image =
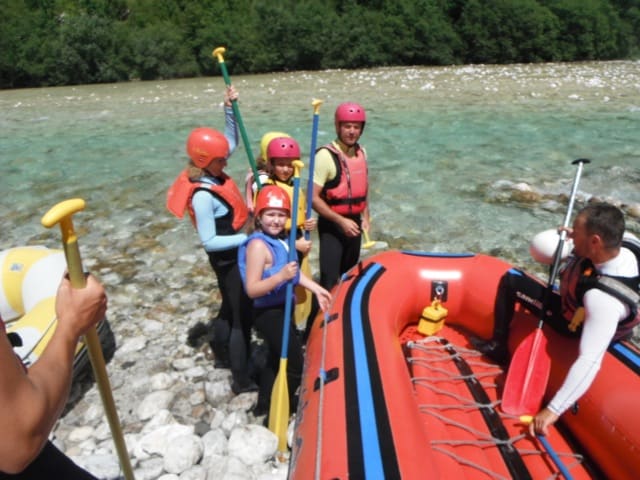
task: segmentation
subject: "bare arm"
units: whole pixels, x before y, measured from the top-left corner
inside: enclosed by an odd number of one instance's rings
[[[283,267],[279,272],[267,278],[263,279],[262,277],[264,270],[268,268],[272,262],[270,251],[264,242],[260,240],[253,240],[248,243],[247,250],[246,282],[245,287],[248,296],[253,299],[263,296],[267,294],[281,284],[295,277],[298,269],[297,262],[290,262]]]
[[[327,311],[330,305],[331,301],[331,294],[325,289],[313,280],[301,272],[300,277],[300,285],[307,289],[316,295],[318,302],[320,307],[323,312]]]
[[[74,354],[79,337],[104,316],[106,309],[106,297],[103,286],[93,277],[89,275],[86,288],[73,290],[68,279],[63,279],[58,290],[56,301],[57,327],[43,354],[27,372],[16,357],[5,335],[0,335],[0,362],[2,366],[0,377],[0,432],[11,432],[11,435],[0,435],[0,470],[9,473],[19,473],[30,463],[40,451],[66,403],[71,383]]]

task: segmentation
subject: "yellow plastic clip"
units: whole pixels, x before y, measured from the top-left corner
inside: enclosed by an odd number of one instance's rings
[[[575,332],[579,326],[583,323],[585,318],[585,314],[584,307],[579,307],[575,312],[571,321],[568,327],[568,328],[571,332]]]
[[[443,326],[448,313],[448,311],[441,303],[439,299],[434,299],[430,305],[424,308],[418,324],[418,331],[425,336],[433,335],[439,331]]]

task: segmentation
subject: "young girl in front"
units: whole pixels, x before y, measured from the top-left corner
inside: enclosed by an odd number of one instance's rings
[[[297,261],[289,261],[289,249],[285,233],[285,225],[290,216],[291,204],[288,194],[279,187],[272,185],[265,185],[257,195],[255,206],[255,222],[256,230],[242,245],[239,250],[239,264],[245,289],[249,297],[253,299],[254,314],[253,319],[255,329],[267,344],[269,353],[269,359],[261,380],[258,401],[253,413],[257,416],[268,412],[271,391],[279,363],[282,346],[287,285],[289,281],[302,286],[315,294],[323,312],[330,306],[330,295],[328,291],[299,271]],[[289,321],[289,334],[287,374],[291,413],[295,411],[297,403],[297,392],[300,382],[303,365],[303,355],[301,342],[295,331],[294,321]]]

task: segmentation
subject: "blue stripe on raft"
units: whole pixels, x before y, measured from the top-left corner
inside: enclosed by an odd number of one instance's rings
[[[638,374],[640,370],[640,355],[635,351],[626,346],[624,343],[618,342],[610,346],[610,350],[627,365],[631,368]]]
[[[354,293],[350,308],[355,369],[357,373],[356,378],[356,384],[359,412],[361,418],[360,426],[366,478],[384,478],[384,472],[375,412],[373,394],[371,387],[371,376],[367,359],[367,354],[364,334],[362,312],[361,308],[363,295],[367,288],[368,284],[383,267],[378,264],[372,264],[358,280]]]

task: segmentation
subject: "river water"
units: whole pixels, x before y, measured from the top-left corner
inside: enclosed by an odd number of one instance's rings
[[[585,156],[593,161],[584,168],[577,205],[593,196],[617,202],[627,213],[629,229],[638,233],[640,210],[640,149],[640,62],[615,62],[529,65],[383,68],[351,71],[298,72],[230,77],[240,92],[240,110],[255,153],[262,134],[270,130],[284,130],[299,140],[306,160],[310,146],[313,98],[322,99],[318,145],[334,139],[333,110],[341,101],[358,101],[367,109],[368,120],[362,141],[370,158],[372,237],[396,248],[492,253],[524,266],[529,265],[528,242],[536,232],[561,224],[575,170],[570,161]],[[175,219],[165,209],[165,192],[186,161],[184,142],[191,129],[202,124],[223,129],[222,97],[224,84],[221,76],[195,79],[0,91],[0,171],[0,217],[3,227],[0,248],[24,244],[59,245],[58,234],[45,231],[38,221],[50,206],[66,198],[81,197],[87,201],[86,211],[76,216],[84,255],[125,255],[132,242],[146,247],[146,268],[154,270],[155,258],[169,260],[198,250],[198,241],[188,221]],[[243,178],[249,166],[242,144],[229,161],[228,172],[237,179]]]

